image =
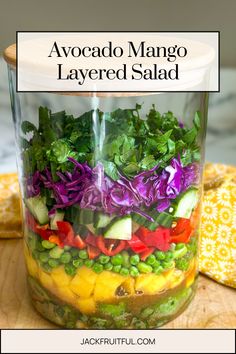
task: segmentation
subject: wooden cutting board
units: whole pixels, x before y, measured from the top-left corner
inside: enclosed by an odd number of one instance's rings
[[[26,285],[25,268],[22,247],[22,240],[11,240],[0,240],[0,329],[13,328],[21,328],[28,329],[32,328],[43,329],[57,328],[56,326],[41,317],[33,308],[31,304]],[[221,285],[203,276],[200,275],[198,292],[193,301],[184,313],[164,327],[169,329],[178,328],[236,328],[236,290]]]

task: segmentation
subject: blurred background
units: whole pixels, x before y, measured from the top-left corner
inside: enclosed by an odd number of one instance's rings
[[[117,1],[107,0],[88,0],[84,1],[76,0],[61,1],[57,0],[43,0],[39,1],[25,0],[0,0],[0,57],[4,48],[15,42],[16,30],[27,30],[31,31],[38,30],[62,30],[89,30],[93,31],[106,30],[119,30],[182,31],[193,30],[198,31],[217,30],[221,32],[221,93],[210,94],[209,117],[206,151],[206,159],[215,162],[222,162],[236,165],[236,43],[235,39],[236,31],[236,0],[230,0],[175,0],[121,0]],[[16,170],[15,159],[14,133],[11,116],[6,63],[0,58],[0,172]]]

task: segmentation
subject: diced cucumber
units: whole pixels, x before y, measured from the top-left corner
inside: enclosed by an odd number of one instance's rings
[[[31,213],[37,220],[41,225],[46,224],[49,222],[48,211],[48,209],[46,205],[45,200],[44,198],[40,196],[36,196],[36,197],[29,198],[25,200],[25,203],[27,207],[30,211]]]
[[[191,189],[184,193],[184,194],[180,199],[175,210],[174,216],[188,219],[190,218],[193,209],[194,209],[198,202],[198,193],[197,189]]]
[[[132,237],[132,220],[131,216],[127,216],[120,218],[114,222],[110,225],[108,227],[104,234],[105,239],[106,238],[113,239],[126,240],[130,240]]]
[[[170,214],[165,212],[159,213],[158,211],[154,210],[150,211],[149,210],[148,215],[151,216],[154,220],[154,222],[150,221],[145,217],[139,214],[134,213],[132,216],[133,220],[134,221],[138,224],[147,228],[151,230],[152,231],[156,230],[157,227],[161,225],[162,226],[167,228],[171,227],[174,217]]]
[[[152,222],[150,221],[145,217],[139,214],[134,213],[132,216],[133,220],[135,223],[141,225],[139,226],[143,226],[153,231],[160,225],[156,222]],[[157,211],[157,215],[159,215],[158,213]]]
[[[87,236],[88,234],[88,230],[87,226],[89,225],[84,226],[86,225],[83,225],[73,224],[73,228],[76,235],[79,234],[77,235],[83,236]]]
[[[59,211],[57,210],[52,218],[51,217],[50,223],[50,227],[52,230],[56,230],[58,229],[57,225],[57,221],[63,221],[64,217],[64,215],[65,213],[61,211]]]
[[[93,224],[87,224],[86,226],[89,231],[93,234],[96,234],[96,230]]]
[[[132,233],[135,233],[140,227],[140,225],[134,221],[132,221]]]
[[[160,225],[167,228],[171,227],[173,220],[173,216],[170,214],[166,212],[161,212],[163,213],[160,213],[158,217],[157,216],[156,220],[158,223]]]
[[[85,225],[89,224],[93,224],[94,220],[94,211],[90,209],[81,209],[79,213],[79,224]]]
[[[98,212],[100,213],[97,213],[96,218],[95,227],[98,228],[104,228],[109,225],[114,218],[116,216],[111,216],[107,214],[102,213]]]

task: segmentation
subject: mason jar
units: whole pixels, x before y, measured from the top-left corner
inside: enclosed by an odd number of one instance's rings
[[[33,305],[37,311],[49,320],[63,327],[72,328],[115,329],[149,329],[161,326],[183,312],[195,294],[198,271],[197,256],[202,184],[202,174],[208,102],[208,93],[124,93],[88,94],[16,93],[15,46],[5,50],[5,59],[8,63],[11,103],[16,136],[17,160],[21,188],[24,231],[24,249],[29,289]]]

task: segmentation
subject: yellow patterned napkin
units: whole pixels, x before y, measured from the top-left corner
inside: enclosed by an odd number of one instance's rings
[[[236,287],[236,167],[219,164],[206,164],[204,176],[204,195],[202,208],[200,242],[199,263],[200,271],[219,282],[232,287]]]
[[[22,222],[21,219],[20,204],[19,185],[18,181],[17,174],[13,173],[7,174],[0,174],[0,238],[13,238],[22,236],[21,227]]]

